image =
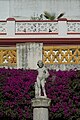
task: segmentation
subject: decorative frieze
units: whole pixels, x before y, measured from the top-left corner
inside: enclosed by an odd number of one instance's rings
[[[62,18],[58,20],[52,20],[54,21],[50,20],[16,20],[13,18],[9,18],[5,21],[0,21],[0,34],[2,34],[6,33],[5,35],[12,37],[12,36],[16,37],[18,35],[19,35],[18,37],[21,37],[19,36],[23,37],[20,35],[23,35],[24,39],[25,38],[28,36],[24,36],[25,34],[29,35],[27,34],[31,35],[29,34],[34,35],[36,33],[42,33],[44,36],[46,32],[46,36],[48,34],[52,34],[58,36],[56,37],[64,36],[64,39],[67,35],[69,38],[69,35],[71,35],[75,33],[76,34],[78,34],[77,38],[78,36],[79,38],[80,32],[80,20],[68,20],[64,18]],[[39,35],[38,36],[39,38]]]
[[[6,33],[6,22],[0,22],[0,33]]]
[[[80,64],[80,46],[44,46],[43,49],[43,58],[44,64]]]
[[[16,58],[17,60],[16,52],[16,48],[14,47],[0,47],[0,66],[6,66],[11,67],[9,66],[14,67],[16,66],[16,60],[17,62]]]
[[[68,34],[69,32],[76,33],[80,33],[80,22],[68,22],[67,25],[67,30]]]
[[[59,22],[52,22],[46,21],[48,22],[43,21],[41,22],[37,21],[39,22],[33,21],[35,22],[29,21],[31,22],[25,21],[27,22],[16,22],[16,33],[28,33],[33,32],[31,33],[42,32],[58,32],[58,25],[57,27],[58,23]]]

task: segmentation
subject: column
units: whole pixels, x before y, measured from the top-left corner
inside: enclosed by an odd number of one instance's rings
[[[37,69],[37,64],[38,60],[42,60],[42,51],[43,43],[19,43],[16,45],[17,49],[17,68],[22,68],[27,69],[25,68],[30,69],[28,68],[33,69]]]
[[[67,34],[67,20],[68,19],[62,18],[58,20],[58,32],[60,36],[66,36]]]
[[[8,18],[7,21],[7,35],[10,36],[14,36],[15,34],[15,19],[13,18]]]
[[[49,118],[49,117],[48,114],[49,116],[48,109],[48,108],[50,105],[51,100],[49,98],[41,97],[42,98],[38,97],[40,98],[33,98],[32,100],[33,114],[33,120],[48,120]]]

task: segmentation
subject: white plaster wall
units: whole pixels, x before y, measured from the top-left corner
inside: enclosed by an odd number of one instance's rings
[[[3,20],[4,18],[4,20],[9,17],[9,0],[0,0],[0,20]]]
[[[14,17],[18,19],[30,19],[31,16],[34,16],[34,13],[37,17],[37,13],[39,15],[45,11],[47,11],[51,13],[56,13],[56,16],[60,14],[62,12],[63,12],[66,14],[63,16],[69,19],[80,19],[80,0],[0,0],[0,10],[1,15],[0,19],[3,18],[3,19],[7,17]]]

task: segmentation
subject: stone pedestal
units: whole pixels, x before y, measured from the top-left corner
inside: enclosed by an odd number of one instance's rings
[[[48,120],[48,108],[50,104],[51,100],[49,98],[41,97],[43,96],[36,98],[32,99],[33,115],[33,120]]]

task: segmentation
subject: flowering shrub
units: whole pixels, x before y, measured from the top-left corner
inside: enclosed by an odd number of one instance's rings
[[[54,81],[53,80],[53,79],[49,77],[49,79],[48,79],[46,87],[47,87],[47,94],[50,99],[51,97],[52,103],[51,101],[50,112],[50,120],[53,120],[53,118],[63,118],[67,120],[78,120],[76,119],[80,118],[80,74],[79,74],[80,72],[79,71],[75,71],[72,70],[68,71],[59,71],[55,73],[53,72],[55,71],[50,71],[50,74],[53,75],[53,74],[57,76],[56,77]]]
[[[14,119],[15,117],[21,120],[25,120],[29,118],[32,118],[31,103],[31,96],[32,98],[31,93],[32,92],[31,90],[31,86],[33,86],[36,79],[37,73],[37,71],[33,70],[24,70],[18,69],[20,70],[12,69],[13,70],[7,69],[0,69],[0,73],[1,89],[1,102],[0,115],[3,116],[3,115],[5,116],[12,117],[9,119]],[[30,90],[31,92],[29,92]]]
[[[36,70],[32,70],[14,69],[7,69],[1,68],[0,71],[0,114],[1,120],[6,120],[7,118],[11,120],[31,120],[32,118],[32,114],[31,99],[34,98],[34,83],[36,80],[37,74],[38,74]],[[80,96],[80,71],[76,71],[72,70],[68,71],[60,71],[56,72],[56,71],[51,70],[49,71],[50,75],[46,83],[46,87],[47,95],[51,100],[51,105],[49,108],[49,114],[50,120],[61,118],[63,118],[66,120],[76,120],[79,118],[80,118]]]

